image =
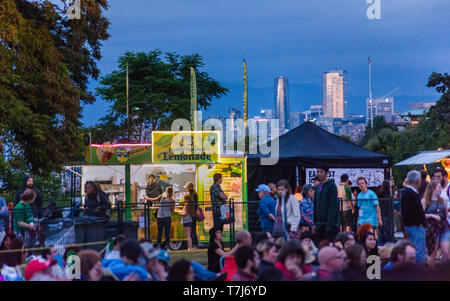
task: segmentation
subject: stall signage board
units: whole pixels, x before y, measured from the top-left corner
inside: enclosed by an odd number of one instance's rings
[[[328,179],[333,179],[336,185],[340,185],[340,179],[341,175],[346,174],[348,175],[351,182],[352,182],[352,186],[357,186],[357,178],[362,177],[366,178],[369,187],[376,187],[381,185],[384,179],[384,169],[376,168],[330,168],[328,174]],[[317,168],[306,168],[306,183],[313,184],[313,180],[317,175]]]
[[[215,163],[220,161],[220,155],[221,145],[220,132],[216,131],[152,131],[152,163],[186,163],[190,164],[195,163]]]
[[[113,165],[129,163],[136,164],[140,164],[151,163],[151,144],[110,144],[94,145],[87,147],[85,158],[87,163],[92,164],[113,164]]]

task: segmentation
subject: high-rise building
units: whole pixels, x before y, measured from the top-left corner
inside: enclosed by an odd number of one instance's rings
[[[324,117],[339,118],[345,118],[347,111],[348,102],[347,93],[347,75],[346,71],[340,70],[335,70],[331,71],[322,73],[322,101]]]
[[[372,115],[374,119],[376,116],[382,116],[384,117],[386,122],[392,122],[393,118],[394,114],[395,116],[394,109],[394,98],[392,97],[389,97],[385,98],[373,98],[372,100],[372,104],[373,116],[370,110],[370,100],[368,97],[366,100],[366,124],[370,123],[372,117]]]
[[[260,112],[260,116],[263,118],[272,119],[274,116],[273,110],[269,109],[261,109]]]
[[[228,113],[229,113],[228,116],[229,119],[238,119],[242,118],[242,114],[241,111],[235,108],[231,108]]]
[[[291,112],[290,115],[290,119],[291,117],[290,123],[291,129],[293,129],[304,123],[305,116],[306,115],[301,112]]]
[[[289,127],[290,119],[289,103],[288,82],[288,77],[279,77],[274,79],[274,86],[275,108],[275,117],[280,120],[280,133],[284,133],[285,131],[289,130],[290,126]]]
[[[311,119],[317,118],[323,116],[323,106],[321,105],[311,105],[310,108],[311,115],[310,116]]]

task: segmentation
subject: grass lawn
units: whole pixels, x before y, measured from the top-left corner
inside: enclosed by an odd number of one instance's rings
[[[170,258],[170,265],[180,259],[185,259],[189,261],[196,261],[203,265],[207,267],[208,262],[207,255],[207,249],[198,249],[196,250],[189,251],[185,250],[176,250],[178,251],[169,250]]]

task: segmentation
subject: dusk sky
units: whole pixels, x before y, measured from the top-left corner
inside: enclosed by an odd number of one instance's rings
[[[310,84],[321,86],[321,73],[333,69],[344,69],[348,72],[349,92],[355,95],[368,95],[368,57],[371,56],[373,64],[373,90],[375,96],[380,96],[399,86],[401,88],[392,95],[437,96],[433,89],[425,87],[429,75],[433,72],[448,72],[450,65],[450,0],[381,0],[381,20],[368,20],[366,11],[370,5],[364,0],[317,0],[313,1],[273,0],[228,0],[224,1],[208,0],[169,0],[161,1],[129,0],[125,1],[109,0],[110,7],[106,14],[110,21],[110,39],[104,43],[102,50],[103,57],[98,65],[103,76],[117,68],[117,59],[126,51],[147,51],[158,48],[165,52],[176,52],[180,54],[198,53],[203,56],[206,64],[204,71],[225,86],[242,86],[242,59],[246,59],[248,66],[249,87],[254,88],[272,87],[274,77],[287,75],[290,84]],[[95,124],[109,106],[100,99],[96,104],[84,108],[82,121],[87,125]],[[256,100],[249,95],[249,113],[259,110]],[[234,99],[243,93],[239,91],[232,91]],[[98,84],[93,80],[90,85],[93,90]],[[231,96],[222,99],[224,107]],[[291,98],[291,102],[300,101]]]

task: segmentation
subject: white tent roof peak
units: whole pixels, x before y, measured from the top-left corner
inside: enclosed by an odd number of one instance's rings
[[[416,155],[398,163],[394,165],[396,166],[405,165],[416,165],[429,164],[434,163],[444,158],[446,158],[450,156],[450,150],[437,150],[435,151],[423,151]]]

